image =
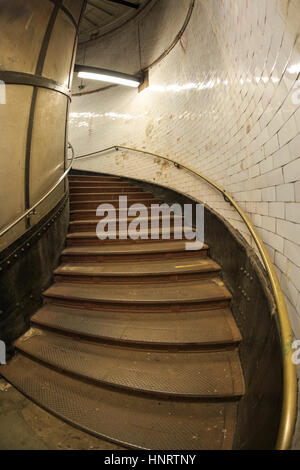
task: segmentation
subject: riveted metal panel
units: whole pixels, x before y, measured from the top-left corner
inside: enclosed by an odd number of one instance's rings
[[[60,11],[57,16],[49,43],[42,74],[46,77],[54,80],[66,86],[68,86],[71,62],[73,57],[73,50],[76,31],[74,25],[68,16],[67,17],[63,11]]]
[[[27,132],[33,87],[25,86],[6,85],[5,90],[5,99],[0,106],[0,119],[1,123],[0,132],[0,153],[1,157],[0,174],[1,201],[0,212],[0,227],[3,227],[24,211],[24,167]]]
[[[39,89],[37,96],[34,119],[32,134],[29,187],[30,189],[30,205],[34,204],[53,186],[64,170],[65,134],[65,128],[66,108],[68,100],[65,96],[47,89]]]
[[[50,17],[54,7],[53,3],[37,0],[11,0],[0,2],[0,28],[1,34],[0,57],[0,70],[20,71],[33,74],[35,73],[41,46]]]

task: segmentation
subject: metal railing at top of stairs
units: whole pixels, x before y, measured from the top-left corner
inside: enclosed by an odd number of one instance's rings
[[[75,153],[72,145],[69,143],[67,148],[71,149],[72,155],[72,159],[68,160],[70,163],[68,167],[65,171],[59,178],[57,181],[41,199],[32,206],[24,212],[24,213],[2,229],[0,231],[0,237],[4,235],[8,232],[20,222],[24,219],[31,216],[36,214],[36,210],[38,206],[48,198],[63,181],[64,181],[71,169],[75,158]]]
[[[246,214],[232,196],[220,186],[207,177],[184,164],[164,156],[143,150],[123,146],[115,145],[99,151],[76,157],[75,160],[84,158],[93,157],[114,150],[116,151],[123,150],[135,152],[161,159],[173,164],[176,168],[185,170],[199,177],[222,194],[224,198],[237,212],[244,222],[253,238],[264,265],[269,278],[277,308],[281,338],[283,366],[283,399],[280,424],[276,445],[276,450],[286,450],[291,447],[296,418],[297,400],[297,390],[296,367],[292,360],[293,349],[292,351],[293,335],[291,325],[283,293],[274,266],[262,240],[256,231],[253,224]]]

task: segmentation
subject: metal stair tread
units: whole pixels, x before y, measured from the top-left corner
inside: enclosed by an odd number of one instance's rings
[[[56,298],[98,302],[112,303],[151,304],[156,304],[165,303],[169,304],[186,303],[197,303],[231,299],[231,295],[221,280],[216,277],[211,279],[200,279],[196,281],[192,281],[176,283],[172,282],[159,283],[149,282],[146,286],[143,284],[132,285],[128,286],[124,285],[112,286],[108,284],[104,286],[100,285],[79,283],[55,283],[43,293],[47,297],[52,297]]]
[[[92,382],[97,382],[138,392],[158,394],[166,394],[172,396],[207,398],[231,398],[243,396],[244,390],[243,378],[237,350],[205,351],[171,352],[126,348],[108,344],[91,343],[34,328],[16,342],[17,349],[33,358],[38,360],[57,369]]]
[[[48,304],[44,304],[31,319],[33,324],[72,335],[89,338],[96,341],[105,341],[152,346],[159,349],[165,346],[172,347],[183,347],[188,348],[193,346],[198,348],[219,346],[239,343],[241,339],[240,332],[229,309],[223,309],[195,311],[187,311],[180,313],[170,311],[166,314],[157,312],[121,312],[114,310],[109,312],[98,310],[90,310],[86,308],[74,308]]]
[[[144,244],[138,244],[134,242],[124,243],[117,243],[97,246],[76,246],[68,247],[63,250],[62,254],[93,254],[91,255],[113,254],[144,253],[174,253],[178,252],[181,253],[186,251],[186,242],[182,240],[159,240],[155,242]],[[204,243],[202,250],[207,250],[208,246]],[[197,254],[200,250],[193,251]]]
[[[130,448],[164,450],[206,450],[231,449],[233,444],[237,407],[237,403],[230,401],[206,402],[191,400],[166,400],[126,393],[77,380],[50,369],[19,354],[10,363],[1,369],[3,376],[19,390],[45,409],[71,424],[95,435]]]
[[[109,263],[63,263],[55,270],[55,274],[72,276],[70,275],[93,276],[147,276],[163,274],[172,274],[179,275],[182,273],[194,273],[217,272],[221,269],[219,265],[209,258],[196,257],[192,260],[187,260],[186,258],[170,259],[160,261],[154,260],[143,261],[132,263],[113,262]]]
[[[96,232],[83,232],[72,232],[67,234],[67,239],[89,238],[94,239],[98,239]],[[169,233],[168,229],[165,230],[160,227],[158,229],[140,230],[138,234],[145,235],[157,235],[157,234],[161,235]],[[170,227],[170,234],[178,234],[182,235],[182,239],[185,234],[183,232],[184,228],[178,228]],[[128,232],[125,230],[120,231],[116,229],[115,234],[119,234],[121,236],[127,235]],[[196,231],[193,227],[187,227],[186,233],[189,234]],[[114,235],[114,232],[107,231],[107,235],[108,234]],[[114,242],[119,240],[111,238]],[[125,239],[126,243],[128,241]]]

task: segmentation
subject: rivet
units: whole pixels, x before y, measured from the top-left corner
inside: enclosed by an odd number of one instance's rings
[[[18,255],[16,254],[13,256],[16,258],[18,258]]]
[[[26,246],[29,247],[30,247],[30,243],[27,243]]]
[[[24,252],[26,250],[23,248],[21,248],[21,251]]]
[[[12,263],[9,261],[7,261],[7,264],[10,265]]]

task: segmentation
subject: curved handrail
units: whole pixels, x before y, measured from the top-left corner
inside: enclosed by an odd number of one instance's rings
[[[41,199],[28,209],[20,216],[17,218],[3,229],[0,232],[0,237],[4,235],[25,218],[31,215],[34,215],[37,207],[53,193],[53,192],[66,177],[70,171],[72,167],[75,158],[75,154],[73,146],[69,143],[68,146],[71,150],[72,152],[72,156],[70,164],[66,170],[57,181],[50,189]]]
[[[160,158],[173,164],[179,169],[182,168],[199,177],[220,192],[224,198],[238,213],[246,225],[255,242],[262,259],[271,284],[277,308],[280,328],[282,348],[283,366],[283,401],[280,424],[276,446],[276,450],[288,450],[291,446],[296,418],[297,398],[297,389],[296,368],[292,360],[292,349],[293,335],[290,321],[283,293],[274,266],[262,240],[255,230],[254,226],[246,214],[231,195],[220,186],[202,174],[194,170],[190,167],[182,163],[161,155],[146,151],[118,145],[106,148],[99,151],[77,157],[75,159],[87,158],[107,152],[113,149],[117,151],[120,149],[131,151]]]

